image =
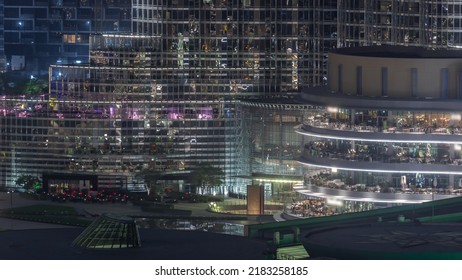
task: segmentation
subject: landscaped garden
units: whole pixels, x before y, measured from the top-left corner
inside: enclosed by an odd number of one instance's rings
[[[92,219],[86,218],[78,213],[74,208],[69,206],[55,205],[33,205],[29,206],[1,210],[0,214],[2,217],[22,220],[35,222],[39,222],[57,224],[67,225],[72,226],[80,226],[85,227],[89,225],[92,221]]]

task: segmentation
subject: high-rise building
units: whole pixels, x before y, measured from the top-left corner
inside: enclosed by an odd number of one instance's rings
[[[90,46],[90,64],[86,66],[56,65],[50,68],[50,95],[32,100],[5,100],[4,127],[20,126],[28,135],[7,130],[2,135],[2,149],[5,154],[4,178],[9,186],[20,174],[33,173],[39,176],[51,169],[56,173],[80,174],[89,180],[98,175],[100,185],[135,186],[134,174],[139,170],[151,168],[162,173],[181,186],[187,183],[185,175],[201,162],[222,168],[225,173],[225,185],[232,185],[235,179],[237,157],[236,140],[239,133],[236,105],[239,99],[254,97],[295,95],[301,84],[324,80],[324,74],[312,71],[314,62],[321,65],[325,56],[313,54],[311,50],[322,47],[310,41],[310,34],[317,32],[314,20],[307,21],[313,11],[308,3],[296,1],[235,0],[231,1],[133,1],[133,35],[111,34],[93,35]],[[330,32],[326,43],[331,44],[335,41]],[[34,129],[34,120],[40,123],[40,129]],[[328,28],[334,28],[333,15]],[[52,181],[54,176],[47,174],[47,181]],[[17,160],[20,153],[22,161]]]
[[[110,33],[131,31],[131,0],[25,0],[21,1],[5,0],[2,6],[4,10],[4,32],[5,50],[10,66],[9,70],[24,70],[34,73],[47,73],[50,64],[71,64],[88,63],[88,54],[89,34],[103,32]]]

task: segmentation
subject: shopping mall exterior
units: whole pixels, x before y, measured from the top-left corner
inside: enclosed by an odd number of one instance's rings
[[[369,47],[339,49],[329,54],[329,86],[305,90],[301,96],[302,102],[319,107],[307,110],[302,124],[295,131],[304,136],[304,147],[299,161],[304,167],[304,184],[298,191],[310,196],[324,197],[333,200],[348,200],[385,206],[406,203],[415,203],[459,195],[462,187],[462,156],[461,152],[462,138],[461,108],[462,88],[462,55],[456,51],[439,51],[406,47]]]

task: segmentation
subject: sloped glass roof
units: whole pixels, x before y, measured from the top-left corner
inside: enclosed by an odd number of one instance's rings
[[[141,246],[138,228],[133,218],[122,216],[117,216],[110,214],[104,214],[98,218],[89,226],[74,240],[72,245],[76,247],[109,249],[132,248]]]

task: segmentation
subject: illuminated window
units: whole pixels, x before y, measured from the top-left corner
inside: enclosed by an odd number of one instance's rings
[[[76,42],[76,35],[72,34],[64,34],[63,37],[63,41],[64,43],[68,43],[75,44]]]

